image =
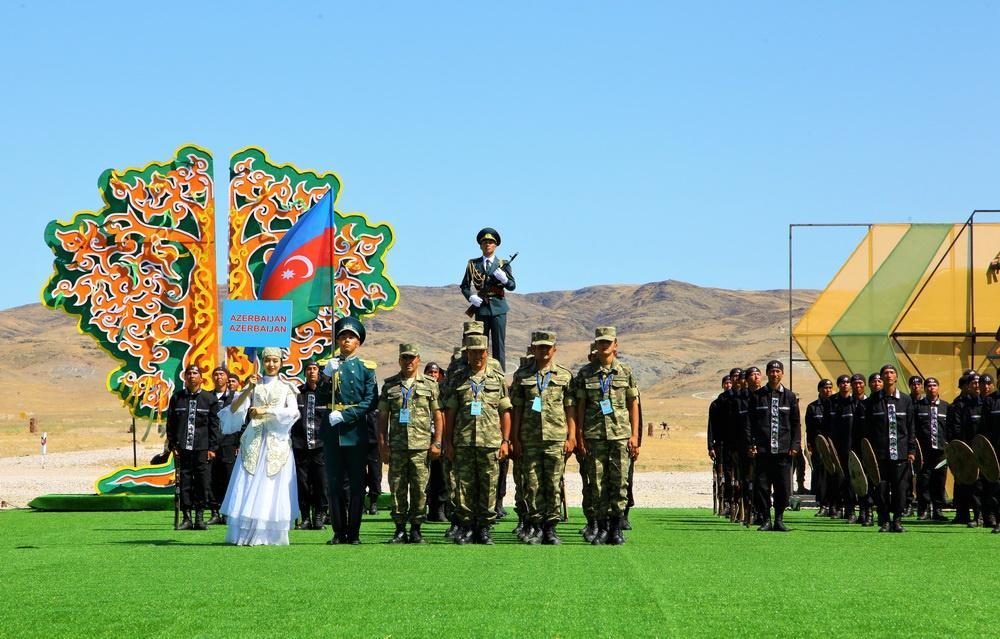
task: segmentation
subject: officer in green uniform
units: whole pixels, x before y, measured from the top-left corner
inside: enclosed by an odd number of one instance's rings
[[[581,479],[582,495],[581,507],[584,513],[586,524],[579,532],[587,542],[592,542],[597,532],[597,521],[595,515],[595,503],[594,492],[589,481],[590,476],[589,467],[592,458],[585,453],[585,443],[583,437],[583,430],[578,420],[577,423],[576,433],[577,443],[574,454],[578,464]],[[592,341],[588,355],[588,363],[596,362],[597,350],[596,343]],[[574,376],[574,384],[572,390],[574,397],[578,394],[575,386],[576,376]]]
[[[500,235],[494,228],[486,227],[479,231],[476,238],[482,252],[482,256],[469,259],[460,287],[463,295],[475,309],[474,317],[484,323],[484,334],[491,339],[493,356],[505,370],[506,363],[505,358],[506,315],[510,309],[504,294],[515,289],[515,280],[509,263],[493,254],[502,241]]]
[[[334,330],[340,355],[327,364],[326,371],[333,381],[333,401],[328,426],[321,433],[324,443],[325,468],[327,473],[328,491],[334,534],[328,544],[350,543],[358,545],[365,487],[365,471],[368,442],[368,424],[366,416],[376,399],[377,387],[374,362],[361,359],[358,355],[358,349],[365,342],[366,331],[360,321],[353,317],[343,317],[336,321]],[[343,501],[345,476],[348,486],[347,504]]]
[[[429,460],[440,456],[443,419],[438,403],[439,397],[438,383],[432,378],[424,376],[420,371],[420,359],[418,347],[413,344],[399,344],[399,374],[387,378],[379,397],[378,410],[379,429],[378,440],[382,461],[389,465],[389,482],[393,505],[391,516],[396,525],[395,533],[389,543],[424,543],[420,528],[424,519],[425,503],[424,489],[429,477]],[[409,537],[405,528],[407,521],[410,525]]]
[[[473,542],[492,545],[490,530],[496,516],[494,505],[499,462],[510,454],[510,403],[503,375],[490,369],[487,364],[487,337],[479,335],[469,335],[464,341],[468,365],[450,387],[446,401],[445,444],[447,454],[454,462],[456,497],[456,513],[461,529],[453,536],[456,543],[463,544]]]
[[[591,483],[596,498],[595,513],[598,523],[598,529],[591,543],[597,545],[606,543],[614,545],[623,544],[622,521],[627,502],[627,474],[629,458],[637,459],[639,452],[638,436],[639,428],[638,401],[639,393],[631,368],[615,358],[617,346],[615,327],[598,327],[595,332],[597,348],[596,361],[583,367],[577,374],[575,385],[577,396],[577,419],[583,431],[583,449],[592,459],[588,469]]]
[[[573,377],[570,371],[554,362],[556,333],[548,331],[534,331],[530,339],[534,357],[531,364],[515,373],[511,389],[512,417],[512,439],[515,457],[523,469],[521,485],[528,511],[528,530],[522,539],[529,544],[561,544],[556,529],[560,516],[560,486],[565,468],[565,461],[576,446],[574,398],[571,386]]]

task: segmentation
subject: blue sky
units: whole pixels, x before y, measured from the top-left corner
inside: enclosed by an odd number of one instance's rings
[[[339,207],[394,224],[398,240],[389,257],[390,274],[398,284],[433,285],[457,283],[480,226],[495,225],[503,235],[502,255],[518,250],[518,290],[535,291],[676,279],[706,286],[751,289],[783,288],[786,284],[788,223],[963,221],[974,208],[1000,208],[998,115],[1000,54],[996,42],[1000,3],[940,3],[314,3],[114,3],[5,2],[0,4],[0,118],[5,277],[0,279],[0,308],[35,302],[52,266],[41,235],[47,221],[101,205],[95,187],[100,171],[168,159],[177,147],[193,141],[216,154],[218,196],[224,198],[228,155],[248,145],[261,146],[276,161],[339,173],[344,183]],[[859,231],[807,232],[796,245],[796,285],[823,288],[861,236]]]

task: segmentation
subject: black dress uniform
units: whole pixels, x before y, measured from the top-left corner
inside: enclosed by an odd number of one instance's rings
[[[912,399],[897,388],[891,395],[884,389],[876,392],[865,401],[865,431],[878,462],[881,479],[875,490],[875,494],[880,530],[888,530],[890,513],[894,532],[902,531],[900,523],[911,481],[911,466],[907,457],[915,454],[916,444],[914,423],[915,413]]]
[[[745,500],[749,503],[755,499],[750,490],[754,480],[751,476],[751,464],[748,452],[750,441],[746,435],[745,424],[748,415],[747,410],[750,394],[749,389],[741,389],[730,394],[727,410],[728,421],[726,447],[728,451],[733,479],[733,504],[738,506],[737,500]]]
[[[958,439],[968,444],[981,432],[983,415],[983,399],[976,393],[965,393],[955,400],[948,416],[948,440]],[[956,511],[955,522],[977,525],[981,515],[983,481],[981,477],[972,485],[954,484],[954,506]],[[971,519],[968,512],[971,506],[973,513]]]
[[[801,422],[797,395],[780,384],[775,390],[767,384],[752,394],[749,399],[745,424],[745,436],[751,447],[756,448],[756,460],[755,488],[758,511],[764,518],[763,529],[770,529],[770,511],[772,504],[772,490],[775,519],[774,529],[783,530],[783,514],[788,505],[791,488],[792,451],[801,454]]]
[[[826,417],[830,410],[830,401],[817,398],[806,407],[804,420],[807,446],[811,451],[815,451],[815,440],[817,435],[828,436],[828,430],[825,426],[827,421]],[[821,510],[829,508],[833,500],[830,495],[836,495],[836,478],[829,482],[825,470],[816,457],[812,466],[811,487]],[[828,483],[833,483],[833,491],[828,491]]]
[[[214,393],[200,389],[192,392],[183,387],[174,393],[169,402],[166,430],[168,448],[175,452],[175,462],[180,489],[180,506],[186,522],[190,522],[190,511],[195,510],[195,528],[205,528],[202,519],[210,488],[210,469],[208,451],[217,452],[222,435],[218,416],[219,404]]]
[[[320,431],[329,420],[330,406],[332,402],[332,384],[329,378],[321,376],[315,387],[310,389],[308,382],[299,386],[297,400],[300,417],[291,428],[290,437],[295,462],[299,509],[301,516],[300,528],[322,530],[324,517],[328,507],[325,463],[323,449],[323,441],[320,436]]]
[[[947,420],[950,407],[949,403],[941,399],[933,400],[926,396],[917,402],[915,407],[916,413],[915,420],[916,436],[923,453],[923,465],[917,476],[917,493],[918,515],[921,519],[933,518],[943,520],[941,513],[945,503],[946,468],[935,469],[944,456],[944,448],[947,443]]]
[[[831,515],[842,513],[849,523],[855,523],[855,508],[857,504],[857,499],[847,473],[849,454],[852,450],[855,415],[857,407],[852,395],[845,396],[839,393],[830,398],[826,428],[841,466],[845,471],[845,477],[828,477],[829,501],[836,510]]]
[[[379,449],[377,435],[378,411],[376,407],[379,400],[379,390],[376,386],[376,393],[372,404],[373,408],[365,415],[368,422],[368,443],[365,474],[365,485],[369,498],[369,506],[368,513],[374,515],[378,513],[377,504],[381,492],[382,476],[382,462]]]
[[[226,494],[237,454],[240,438],[240,432],[221,436],[218,452],[210,464],[211,468],[211,487],[208,503],[213,518],[207,524],[224,524],[226,520],[218,513]],[[219,404],[219,410],[230,405],[235,397],[235,392],[227,389],[221,393],[213,392]]]
[[[720,393],[714,401],[710,404],[707,431],[708,449],[710,453],[714,451],[716,464],[722,476],[722,492],[718,496],[719,502],[719,514],[727,515],[732,497],[731,474],[731,465],[728,459],[728,450],[726,444],[728,421],[728,406],[732,390],[727,390]],[[712,480],[718,482],[717,477]]]
[[[862,440],[867,438],[866,421],[866,407],[869,396],[858,398],[852,396],[854,410],[851,437],[851,448],[859,458],[863,459]],[[874,521],[872,512],[875,502],[875,489],[871,484],[868,491],[865,495],[855,494],[860,512],[858,519],[861,526],[872,526]]]
[[[983,422],[981,426],[981,432],[991,443],[995,451],[1000,449],[1000,396],[994,394],[985,398],[983,406]],[[993,532],[1000,534],[1000,482],[991,482],[982,477],[983,485],[982,508],[985,525],[993,527]]]
[[[482,300],[481,304],[476,308],[475,319],[484,323],[484,333],[491,341],[493,357],[499,361],[505,371],[505,353],[506,317],[510,307],[505,299],[505,292],[515,290],[516,283],[509,263],[494,254],[487,265],[483,255],[468,260],[460,287],[462,293],[468,301],[473,294],[479,296]],[[500,234],[493,228],[484,228],[477,235],[477,244],[486,238],[494,239],[498,247],[501,242]],[[506,283],[501,284],[496,278],[491,276],[496,270],[502,270],[507,279]]]

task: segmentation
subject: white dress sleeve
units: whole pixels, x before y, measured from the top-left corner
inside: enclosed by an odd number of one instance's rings
[[[223,435],[239,433],[245,423],[246,418],[251,402],[248,398],[236,412],[232,412],[232,404],[221,409],[218,414]]]
[[[275,407],[272,411],[270,417],[269,430],[283,434],[288,434],[293,425],[299,419],[300,414],[295,391],[290,389],[286,394],[284,406]]]

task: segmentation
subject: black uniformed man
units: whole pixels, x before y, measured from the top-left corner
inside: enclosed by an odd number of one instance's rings
[[[865,403],[869,397],[864,393],[865,387],[865,378],[860,372],[851,376],[852,399],[854,403],[854,411],[851,438],[851,449],[858,455],[859,459],[863,458],[862,441],[866,436],[865,425]],[[870,486],[868,492],[863,495],[855,495],[860,511],[858,522],[861,526],[870,527],[874,524],[873,512],[874,502],[874,488]]]
[[[734,397],[734,401],[731,407],[732,415],[735,425],[732,429],[735,433],[731,448],[737,451],[735,460],[741,501],[738,511],[742,511],[742,522],[738,518],[736,523],[751,523],[758,526],[763,525],[765,521],[763,513],[758,509],[755,489],[756,469],[755,464],[748,453],[752,440],[747,437],[746,428],[750,400],[757,391],[761,389],[761,370],[756,366],[750,366],[745,369],[740,390]]]
[[[982,418],[982,401],[979,395],[979,376],[973,370],[959,379],[961,394],[953,403],[948,415],[947,428],[949,441],[957,439],[969,444],[979,432]],[[956,513],[953,523],[965,524],[969,527],[976,527],[980,526],[981,494],[978,481],[970,485],[955,483],[953,501]],[[973,517],[969,516],[969,508],[972,507]]]
[[[439,455],[432,458],[429,463],[429,477],[426,492],[426,497],[428,509],[427,521],[434,522],[442,522],[447,521],[445,510],[445,504],[447,500],[447,493],[442,462],[443,456]],[[445,378],[444,371],[436,362],[428,362],[424,368],[424,375],[439,385],[439,394],[444,391],[443,384]]]
[[[825,418],[830,411],[831,397],[833,393],[833,384],[831,380],[825,378],[820,380],[817,386],[818,398],[806,406],[805,417],[806,444],[811,454],[815,452],[815,440],[817,435],[827,436],[829,429],[825,423]],[[827,492],[827,479],[825,471],[817,458],[814,458],[811,486],[819,507],[817,515],[822,516],[829,512],[831,494]],[[835,490],[830,492],[835,494]]]
[[[928,377],[924,382],[925,395],[916,405],[915,427],[917,440],[920,444],[923,455],[923,465],[917,476],[917,491],[918,519],[923,520],[946,521],[947,519],[941,512],[945,503],[946,468],[936,468],[944,456],[944,449],[947,442],[947,422],[950,405],[939,397],[939,381],[933,377]]]
[[[757,530],[787,532],[783,517],[791,490],[791,470],[793,458],[801,453],[801,423],[797,395],[781,384],[783,373],[783,363],[777,360],[773,360],[766,365],[768,384],[754,392],[749,400],[745,425],[745,435],[750,444],[749,454],[756,462],[755,488],[757,495],[758,512],[764,521]],[[774,494],[774,523],[770,519],[772,489]]]
[[[483,255],[469,260],[460,286],[462,293],[472,306],[476,308],[474,318],[484,323],[484,333],[491,341],[493,357],[498,360],[505,371],[505,351],[506,319],[509,307],[504,294],[515,289],[515,280],[509,263],[493,254],[501,242],[500,234],[493,228],[487,227],[479,231],[476,238]]]
[[[890,363],[882,367],[879,374],[884,386],[872,394],[865,403],[865,431],[877,459],[881,478],[875,490],[880,532],[906,532],[900,523],[905,506],[906,494],[911,483],[911,465],[915,458],[916,443],[914,425],[915,410],[909,395],[900,392],[897,386],[897,371]]]
[[[1000,482],[991,482],[982,477],[983,485],[982,507],[983,513],[984,525],[992,528],[993,534],[1000,534]],[[981,432],[991,443],[995,452],[1000,449],[1000,397],[992,392],[984,401],[983,412],[983,423],[981,427]]]
[[[222,435],[217,453],[211,463],[211,489],[208,502],[212,517],[205,524],[210,525],[226,525],[226,520],[219,511],[227,490],[238,450],[240,433],[235,433],[228,435]],[[229,381],[230,375],[227,369],[218,366],[212,372],[212,379],[214,386],[214,394],[219,404],[219,410],[231,404],[235,396],[235,391],[229,388]]]
[[[215,457],[221,438],[221,431],[218,415],[219,403],[213,393],[201,389],[202,375],[197,365],[191,364],[184,371],[185,385],[173,394],[169,402],[166,432],[168,448],[173,452],[180,489],[180,505],[184,518],[178,529],[204,530],[208,528],[202,518],[209,490],[210,474],[210,461]],[[192,508],[196,516],[193,523],[191,517]]]
[[[324,519],[328,506],[323,441],[319,435],[322,425],[328,422],[332,395],[331,380],[321,375],[319,364],[313,360],[309,360],[304,364],[305,382],[299,386],[297,399],[300,417],[291,428],[291,441],[295,462],[299,509],[302,518],[296,528],[322,530]]]
[[[848,468],[848,459],[852,446],[852,438],[856,408],[851,389],[851,378],[845,374],[837,377],[838,392],[830,398],[828,405],[829,409],[822,429],[833,445],[834,451],[842,468]],[[830,517],[844,517],[848,523],[856,523],[855,507],[858,501],[846,472],[844,477],[824,474],[826,478],[829,507],[827,513]]]
[[[716,514],[723,516],[729,516],[728,506],[730,495],[730,490],[722,461],[726,456],[726,451],[724,445],[725,425],[726,421],[725,412],[728,400],[728,395],[732,389],[732,383],[730,375],[724,375],[721,382],[722,390],[709,406],[707,430],[707,443],[709,456],[713,463],[713,474],[714,490],[716,497]]]

